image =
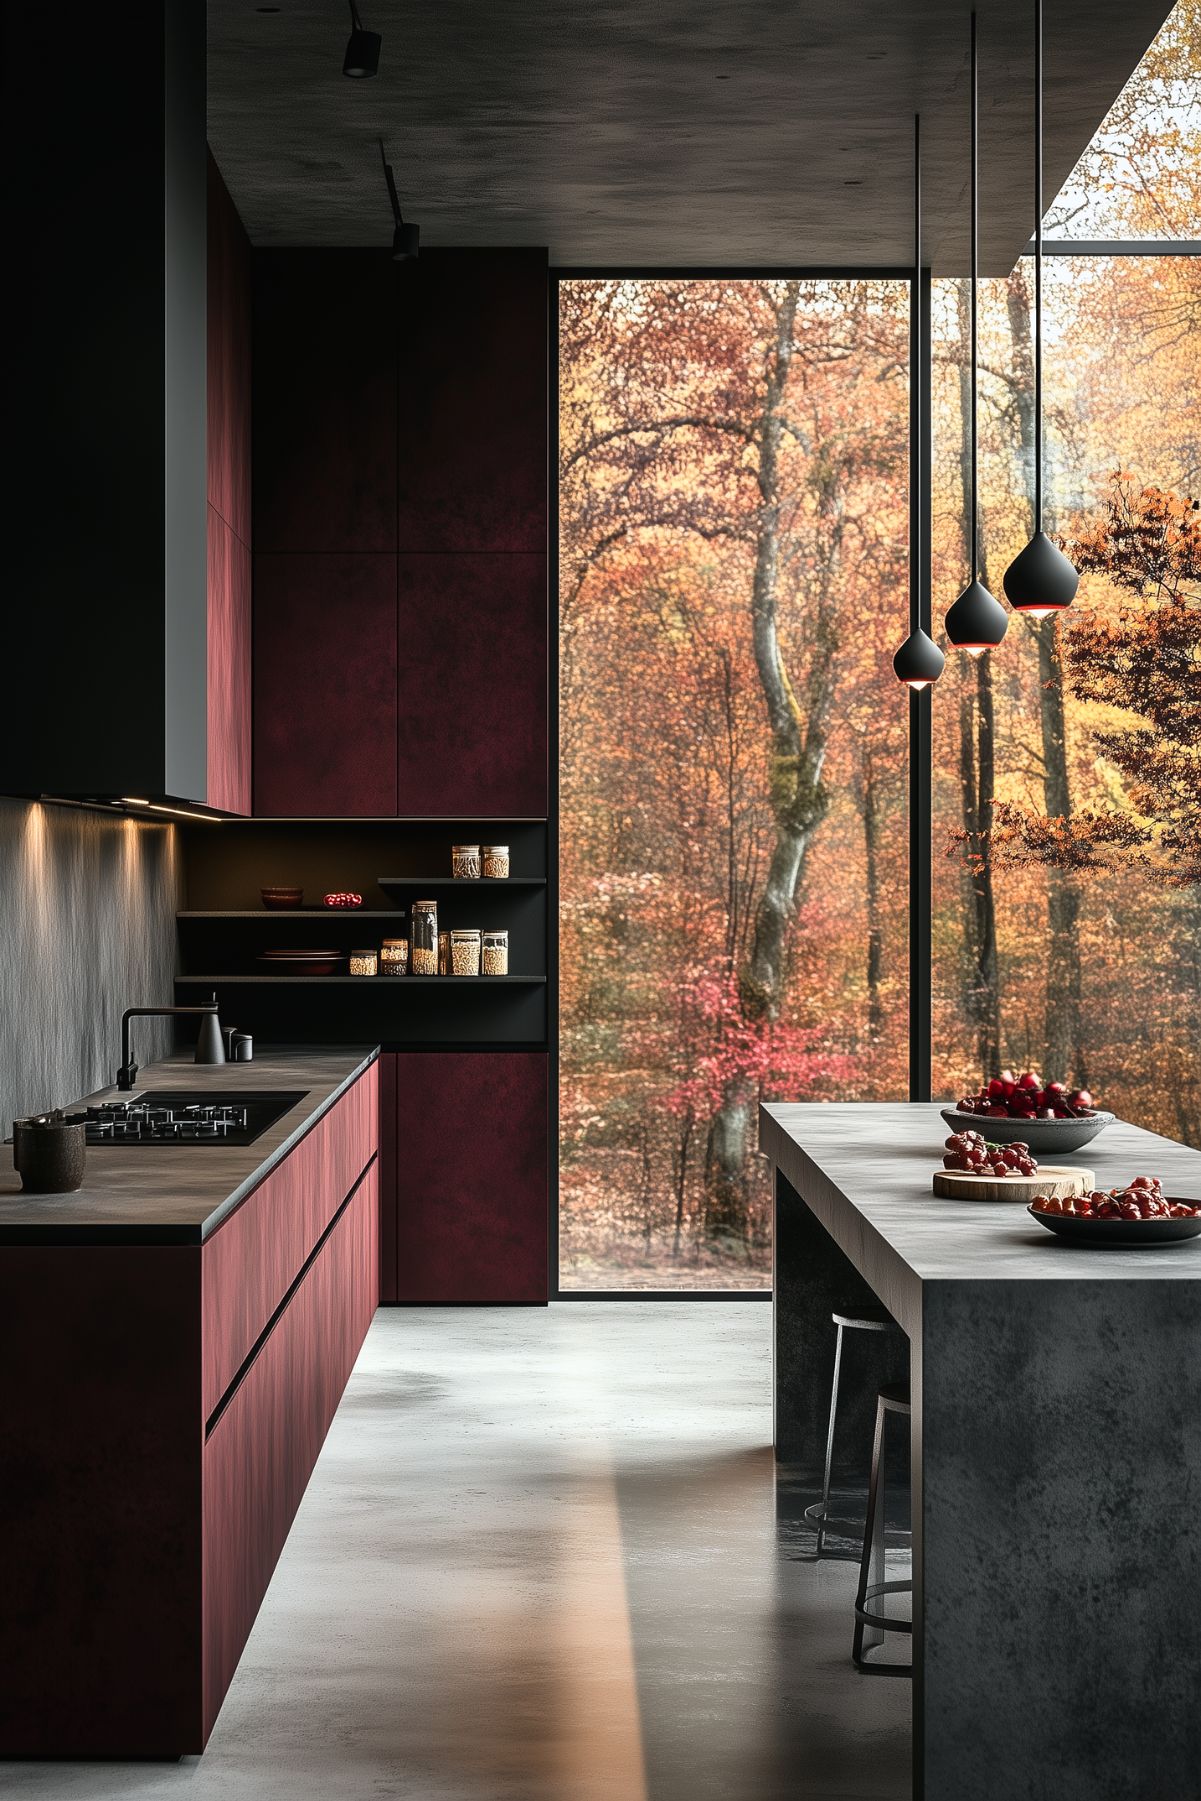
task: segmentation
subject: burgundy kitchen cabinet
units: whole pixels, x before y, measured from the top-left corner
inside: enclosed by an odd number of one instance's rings
[[[319,817],[387,816],[396,813],[397,667],[395,557],[349,554],[255,557],[255,678],[254,682],[255,810],[256,814]]]
[[[7,1373],[0,1464],[0,1757],[163,1758],[203,1751],[375,1307],[379,1291],[378,1067],[373,1062],[202,1243],[5,1244],[0,1253],[0,1352]]]
[[[545,251],[528,250],[429,251],[416,269],[400,269],[382,252],[268,250],[254,256],[254,809],[259,815],[544,818],[547,813],[547,456],[548,289]]]
[[[398,563],[398,619],[400,696],[397,713],[397,811],[413,816],[545,817],[547,810],[547,603],[545,556],[532,554],[402,555]]]
[[[548,1297],[548,1058],[544,1053],[492,1052],[401,1053],[396,1056],[396,1291],[399,1301],[417,1304],[545,1304]]]

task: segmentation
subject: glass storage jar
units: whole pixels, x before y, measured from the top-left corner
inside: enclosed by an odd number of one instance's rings
[[[452,845],[452,874],[455,879],[479,879],[481,871],[481,853],[479,844]]]
[[[440,933],[438,943],[438,974],[443,975],[450,974],[450,948],[451,934],[448,928]]]
[[[476,976],[480,975],[481,953],[481,933],[479,929],[464,928],[452,930],[450,934],[450,973],[454,976]]]
[[[436,975],[438,971],[438,923],[437,902],[433,900],[418,900],[413,903],[411,914],[410,940],[411,944],[410,972],[416,976]]]
[[[484,845],[482,849],[482,872],[484,877],[490,879],[508,879],[510,872],[509,846],[505,845]]]
[[[482,934],[481,967],[483,976],[504,976],[508,974],[508,944],[509,934],[507,929],[485,930]]]
[[[377,976],[379,959],[374,947],[364,949],[352,949],[349,955],[349,975],[354,976]]]
[[[409,965],[409,939],[402,937],[384,939],[380,954],[380,973],[389,976],[407,976]]]

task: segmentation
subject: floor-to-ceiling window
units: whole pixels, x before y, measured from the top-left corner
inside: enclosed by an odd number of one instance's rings
[[[936,1094],[960,1093],[1007,1064],[1091,1088],[1097,1101],[1146,1126],[1201,1145],[1201,504],[1201,259],[1171,241],[1201,232],[1201,0],[1181,1],[1049,212],[1044,276],[1046,522],[1082,571],[1078,598],[1068,615],[1038,623],[1013,616],[1003,646],[977,663],[953,655],[934,702],[933,1079]],[[981,286],[981,544],[985,580],[999,594],[1005,567],[1031,532],[1031,262],[1025,257],[1010,276]],[[966,290],[960,282],[935,285],[934,615],[964,579],[967,460]]]
[[[560,1274],[563,1290],[763,1288],[769,1282],[768,1195],[753,1143],[757,1099],[903,1098],[908,1088],[907,704],[888,667],[906,620],[908,287],[901,281],[701,279],[566,279],[559,285],[562,917]],[[1201,1144],[1201,352],[1201,260],[1185,252],[1201,218],[1201,0],[1181,0],[1050,212],[1045,280],[1047,524],[1083,570],[1079,599],[1067,617],[1038,626],[1014,616],[1004,646],[977,664],[953,653],[933,698],[932,1090],[950,1098],[1010,1061],[1092,1087],[1099,1100],[1146,1125]],[[994,589],[1031,528],[1031,270],[1025,258],[1009,277],[981,285],[982,573]],[[937,281],[933,290],[933,608],[936,627],[965,577],[966,294],[962,283]]]
[[[907,1077],[906,713],[888,665],[906,611],[908,290],[902,280],[565,280],[560,286],[561,879],[561,1116],[560,1266],[563,1288],[758,1288],[770,1283],[769,1189],[755,1149],[759,1098],[903,1098]]]

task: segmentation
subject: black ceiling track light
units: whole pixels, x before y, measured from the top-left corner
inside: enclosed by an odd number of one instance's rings
[[[922,503],[914,504],[911,497],[910,513],[911,531],[909,562],[909,590],[910,634],[894,656],[893,665],[897,679],[914,692],[920,692],[937,680],[942,673],[945,662],[944,654],[922,625],[922,596],[925,567],[921,528]],[[914,116],[914,222],[915,256],[913,288],[911,299],[910,434],[912,443],[920,443],[922,430],[921,405],[923,381],[918,369],[917,349],[921,336],[914,328],[914,321],[921,308],[922,273],[921,162],[920,115]]]
[[[969,583],[944,615],[948,642],[976,658],[1001,643],[1008,627],[1008,613],[979,578],[978,423],[978,83],[977,16],[974,10],[971,18],[970,89],[970,175],[971,197],[970,243],[970,355],[971,359],[970,412],[971,462],[968,537],[970,548]]]
[[[382,41],[381,35],[364,29],[355,0],[349,0],[351,28],[343,63],[343,73],[345,77],[357,79],[371,78],[377,75]]]
[[[416,260],[419,254],[419,226],[414,223],[406,223],[403,219],[392,166],[388,163],[383,140],[379,139],[380,154],[391,205],[394,224],[392,254],[392,259],[399,262]]]
[[[1034,390],[1034,453],[1033,536],[1007,569],[1004,578],[1005,595],[1014,609],[1040,621],[1070,606],[1078,588],[1079,574],[1071,562],[1043,531],[1042,378],[1043,55],[1042,0],[1035,0],[1034,76],[1035,80],[1034,206],[1035,220]]]

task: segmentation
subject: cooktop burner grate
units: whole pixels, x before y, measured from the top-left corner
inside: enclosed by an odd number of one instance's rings
[[[67,1117],[86,1122],[86,1141],[89,1146],[151,1144],[221,1144],[238,1146],[251,1144],[305,1096],[306,1091],[211,1092],[147,1091],[126,1101],[106,1102]]]

